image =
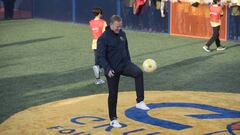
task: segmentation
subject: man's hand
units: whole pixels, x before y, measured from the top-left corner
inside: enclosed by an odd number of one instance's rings
[[[113,71],[115,70],[109,70],[108,75],[110,78],[113,77],[115,72]]]

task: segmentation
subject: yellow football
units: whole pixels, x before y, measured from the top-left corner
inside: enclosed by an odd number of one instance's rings
[[[152,72],[156,70],[157,68],[157,63],[152,59],[147,59],[143,62],[143,66],[142,64],[143,68],[143,70],[146,72]]]

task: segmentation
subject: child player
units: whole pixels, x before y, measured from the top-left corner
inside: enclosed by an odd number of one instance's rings
[[[106,25],[107,25],[105,20],[102,19],[102,10],[99,8],[95,8],[92,10],[93,16],[94,14],[94,19],[89,21],[89,25],[91,30],[93,40],[92,41],[92,50],[94,51],[95,59],[95,65],[93,67],[94,74],[96,78],[96,79],[95,83],[97,84],[101,84],[105,83],[103,79],[102,81],[100,78],[100,69],[99,65],[97,61],[97,56],[96,52],[97,46],[97,41],[100,36],[105,30]]]
[[[223,11],[222,10],[223,4],[220,3],[220,0],[213,0],[213,3],[211,4],[209,4],[210,12],[210,21],[213,31],[212,35],[210,39],[208,41],[203,47],[203,49],[207,52],[211,52],[210,48],[211,44],[215,41],[217,48],[216,50],[218,51],[222,51],[226,49],[225,47],[221,46],[221,43],[219,37],[220,34],[219,34],[221,22],[221,16],[223,15]]]

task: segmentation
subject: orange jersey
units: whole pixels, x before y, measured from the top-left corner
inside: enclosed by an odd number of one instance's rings
[[[100,20],[93,20],[89,21],[89,24],[91,31],[93,39],[97,40],[101,35],[105,29],[106,25],[106,21],[102,19],[98,19]]]
[[[139,14],[141,11],[141,7],[148,1],[146,0],[135,0],[133,4],[133,14]]]
[[[211,5],[210,8],[210,21],[216,23],[220,23],[221,21],[221,17],[222,7],[220,6]]]

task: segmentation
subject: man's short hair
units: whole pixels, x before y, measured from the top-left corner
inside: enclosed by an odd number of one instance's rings
[[[122,18],[121,17],[117,15],[113,15],[110,19],[110,22],[111,24],[115,22],[115,21],[120,22],[122,21]]]

